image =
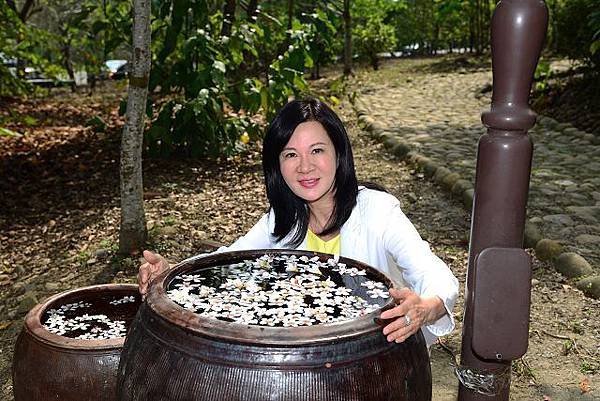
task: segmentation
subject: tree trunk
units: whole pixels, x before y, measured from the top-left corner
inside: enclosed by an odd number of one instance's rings
[[[431,42],[432,48],[432,52],[433,54],[437,54],[438,49],[439,35],[440,27],[438,21],[434,22],[433,31],[433,38]]]
[[[477,0],[478,20],[478,26],[479,24],[478,31],[479,35],[478,42],[478,54],[482,54],[484,50],[485,38],[485,33],[484,8],[483,4],[486,3],[486,0]]]
[[[254,22],[254,17],[256,17],[257,13],[257,8],[258,0],[250,0],[248,3],[246,11],[248,21]]]
[[[288,16],[288,20],[287,29],[290,30],[292,29],[293,14],[294,8],[294,0],[288,0],[288,4],[287,2],[288,8],[288,12],[287,10]]]
[[[313,67],[311,70],[311,74],[310,79],[314,80],[319,79],[320,79],[320,63],[318,58],[312,61],[314,61]]]
[[[221,36],[225,36],[229,37],[231,34],[231,28],[233,24],[235,18],[236,0],[227,0],[224,7],[223,14],[224,15],[222,28],[221,32]]]
[[[246,49],[243,49],[243,60],[236,72],[234,80],[238,80],[238,77],[244,76],[244,77],[249,75],[249,71],[252,71],[256,69],[260,69],[257,62],[256,58],[251,52]],[[246,12],[246,20],[250,23],[256,23],[258,16],[258,0],[250,0],[246,6],[245,10]],[[243,2],[240,2],[240,6],[243,7]]]
[[[142,250],[147,236],[143,202],[142,161],[142,151],[145,109],[146,105],[150,67],[150,18],[151,0],[134,0],[133,47],[129,72],[129,80],[126,121],[122,136],[120,177],[121,181],[121,221],[119,241],[119,252],[123,254],[137,254]]]
[[[285,39],[278,47],[277,54],[283,54],[288,48],[291,43],[292,43],[291,38],[291,33],[293,22],[294,4],[294,0],[287,0],[287,30]]]
[[[352,33],[350,6],[350,0],[344,0],[343,20],[344,22],[344,68],[343,72],[344,76],[352,75]]]
[[[479,0],[475,0],[475,48],[476,54],[480,54],[481,51],[480,46],[480,35],[481,37],[480,31],[481,27],[480,20],[480,4]]]
[[[371,52],[370,57],[370,63],[374,70],[377,71],[379,68],[379,60],[377,54],[373,52]]]
[[[76,85],[74,72],[71,57],[71,39],[67,37],[67,40],[62,47],[61,52],[63,56],[63,64],[71,81],[71,89],[74,94],[76,91]],[[63,32],[64,35],[67,35],[66,32]]]
[[[493,12],[495,8],[495,0],[488,0],[486,3],[486,13],[485,18],[486,16],[485,32],[484,37],[485,49],[491,49],[491,23]]]
[[[475,48],[475,19],[473,10],[471,8],[469,15],[469,44],[470,52],[473,53]]]
[[[556,14],[558,10],[558,4],[557,0],[555,0],[550,3],[550,22],[551,20],[550,29],[550,46],[547,47],[555,52],[558,52],[558,26],[556,18]]]

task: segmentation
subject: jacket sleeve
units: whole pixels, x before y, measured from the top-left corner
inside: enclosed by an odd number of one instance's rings
[[[381,233],[386,251],[392,255],[400,269],[404,280],[411,289],[421,296],[426,297],[438,296],[442,301],[447,313],[433,324],[424,327],[436,336],[446,335],[454,329],[455,324],[452,312],[458,293],[458,281],[446,264],[432,252],[427,242],[422,239],[413,225],[401,210],[399,201],[395,197],[382,222],[383,228]]]

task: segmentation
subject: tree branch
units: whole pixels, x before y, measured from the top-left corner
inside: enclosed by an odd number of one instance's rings
[[[6,0],[6,3],[8,6],[10,8],[16,13],[18,14],[16,7],[15,2],[14,0]]]
[[[35,0],[26,0],[26,1],[19,13],[18,12],[20,20],[25,23],[29,15],[31,9],[35,4]]]
[[[40,6],[39,6],[32,9],[31,10],[27,16],[26,19],[28,19],[37,13],[42,12],[44,8]]]
[[[230,36],[231,32],[231,28],[234,22],[235,18],[236,0],[227,0],[224,6],[223,15],[223,23],[221,32],[221,36]]]

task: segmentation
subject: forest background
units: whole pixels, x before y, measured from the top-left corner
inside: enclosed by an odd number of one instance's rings
[[[401,57],[457,53],[488,54],[490,21],[495,2],[487,0],[298,0],[278,1],[152,0],[150,4],[151,71],[146,83],[149,93],[145,108],[147,117],[143,141],[144,152],[153,157],[209,157],[228,156],[244,150],[246,144],[260,139],[265,121],[292,96],[308,92],[307,80],[319,78],[323,68],[343,65],[344,76],[329,85],[328,101],[336,105],[344,94],[344,77],[351,73],[353,62],[364,62],[377,69],[381,56]],[[127,64],[117,71],[108,70],[110,61],[123,63],[130,60],[134,2],[117,0],[22,0],[0,1],[0,16],[4,25],[0,35],[0,95],[8,105],[11,98],[44,97],[49,91],[39,88],[69,85],[74,92],[82,81],[92,92],[99,81],[127,74]],[[600,11],[597,0],[549,0],[550,22],[545,52],[546,57],[566,57],[577,62],[576,74],[595,77],[600,67]],[[0,115],[0,136],[20,136],[11,126],[35,126],[37,121],[32,115]],[[553,77],[547,61],[538,65],[536,88],[543,94],[551,90],[549,83]],[[138,234],[139,240],[121,241],[121,253],[134,252],[143,245],[145,234]],[[87,122],[96,131],[106,130],[106,122],[98,115]],[[126,101],[123,97],[119,112],[125,113]]]

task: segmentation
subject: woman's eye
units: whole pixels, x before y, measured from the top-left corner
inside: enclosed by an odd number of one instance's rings
[[[283,154],[283,158],[292,158],[296,156],[296,154],[291,152],[289,153],[287,153]]]
[[[312,153],[315,154],[321,153],[325,150],[320,148],[316,148],[312,150]]]

